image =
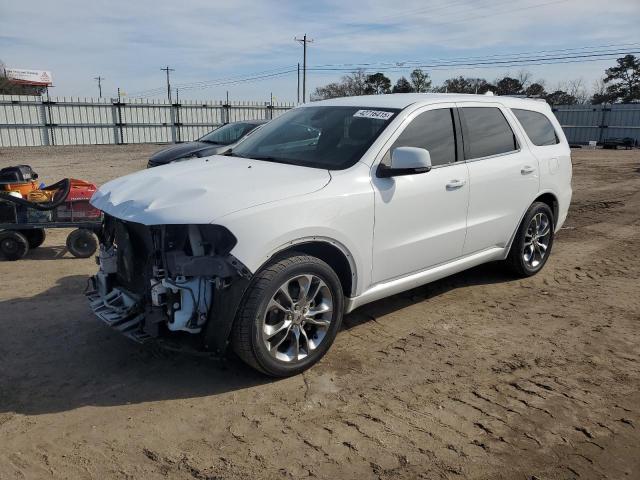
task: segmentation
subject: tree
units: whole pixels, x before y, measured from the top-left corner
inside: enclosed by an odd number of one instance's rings
[[[430,78],[429,74],[420,69],[416,69],[411,72],[410,77],[411,82],[412,86],[414,92],[419,93],[424,93],[429,91],[431,87],[432,82]]]
[[[534,82],[527,87],[524,92],[527,97],[540,98],[544,98],[546,94],[545,89],[543,84],[539,82]]]
[[[405,77],[400,77],[397,81],[392,90],[392,93],[410,93],[414,91],[412,85]]]
[[[633,55],[627,55],[616,60],[617,65],[606,70],[606,76],[603,81],[608,84],[606,92],[614,101],[621,102],[636,102],[640,101],[640,58],[637,58]]]
[[[584,80],[581,78],[577,79],[569,80],[568,81],[561,83],[558,89],[566,91],[570,96],[575,98],[577,104],[583,104],[588,103],[589,99],[589,95],[586,90],[584,86]]]
[[[448,93],[483,94],[493,89],[493,86],[484,79],[480,78],[472,78],[459,76],[445,80],[441,86],[437,89],[439,92]]]
[[[593,82],[593,95],[591,99],[591,104],[596,104],[611,103],[616,99],[612,95],[607,92],[607,86],[605,82],[604,81],[604,77]]]
[[[368,76],[366,80],[366,89],[367,93],[372,94],[387,94],[391,92],[391,83],[390,79],[383,74],[379,72]]]
[[[568,93],[564,91],[560,90],[556,90],[556,91],[549,94],[544,99],[551,105],[572,105],[577,103],[576,98],[572,96]]]
[[[368,77],[364,72],[364,70],[357,70],[351,74],[343,76],[339,82],[334,82],[321,87],[318,87],[311,96],[312,100],[318,100],[341,97],[364,95],[368,93],[369,86],[367,82]]]
[[[469,93],[480,94],[485,94],[486,92],[495,90],[495,86],[491,84],[482,78],[466,78],[470,89]]]
[[[523,93],[523,85],[520,80],[510,77],[506,76],[501,79],[496,81],[496,94],[501,95],[519,95]]]
[[[524,89],[528,88],[531,82],[532,76],[531,72],[527,71],[529,70],[520,70],[516,76],[516,78],[521,84],[523,88]]]

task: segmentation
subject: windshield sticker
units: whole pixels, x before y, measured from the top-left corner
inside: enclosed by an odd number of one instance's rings
[[[373,110],[358,110],[352,117],[365,118],[369,118],[376,119],[387,120],[392,117],[394,113],[392,112]]]

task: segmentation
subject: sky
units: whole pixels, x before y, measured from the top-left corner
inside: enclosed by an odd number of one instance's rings
[[[309,44],[307,92],[337,79],[363,63],[373,72],[380,69],[394,81],[417,65],[426,65],[435,85],[458,74],[490,79],[527,70],[534,79],[545,79],[548,91],[569,80],[581,79],[588,89],[615,61],[616,54],[591,59],[580,55],[596,52],[635,52],[640,56],[640,0],[430,0],[393,2],[380,0],[347,1],[343,0],[187,0],[167,2],[148,0],[28,0],[0,0],[0,58],[8,67],[51,70],[54,80],[52,95],[90,97],[99,94],[95,77],[103,76],[103,96],[115,96],[118,87],[129,96],[166,98],[166,76],[160,67],[171,66],[171,84],[179,89],[182,99],[222,100],[228,90],[231,101],[269,101],[271,93],[278,102],[297,100],[297,63],[302,61],[302,45],[293,39],[306,33],[314,42]],[[512,64],[513,58],[530,59],[532,54],[559,57],[574,63],[536,65]],[[499,65],[485,65],[497,60],[506,61]],[[473,67],[450,64],[475,63]]]

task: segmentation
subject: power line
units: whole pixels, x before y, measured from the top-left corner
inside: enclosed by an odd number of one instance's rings
[[[284,68],[285,69],[295,68],[295,66],[288,66],[284,67],[280,67],[258,72],[233,76],[187,83],[174,84],[174,87],[179,87],[180,89],[195,88],[200,88],[198,87],[206,88],[210,85],[216,85],[225,82],[230,81],[242,80],[248,77],[260,76],[272,73],[282,73]],[[139,91],[133,93],[129,96],[137,97],[150,96],[164,91],[166,87],[156,87],[156,88]]]
[[[470,69],[521,66],[530,65],[565,64],[608,60],[612,57],[637,53],[638,48],[626,50],[612,48],[628,46],[639,47],[640,43],[625,43],[546,50],[464,57],[457,57],[449,59],[434,59],[412,60],[397,62],[328,64],[312,66],[307,65],[307,70],[320,73],[351,72],[360,67],[367,72],[376,71],[406,71],[411,68],[423,68],[433,70]],[[268,70],[251,74],[239,75],[211,80],[176,85],[183,91],[197,90],[220,86],[231,86],[271,78],[280,77],[295,72],[299,74],[297,66]],[[129,97],[142,98],[157,95],[164,88],[156,88],[132,94]]]
[[[219,86],[228,86],[251,82],[268,78],[280,77],[281,76],[296,72],[296,68],[293,68],[270,74],[252,76],[235,80],[227,81],[214,81],[192,86],[180,87],[181,91],[199,90]],[[156,93],[144,93],[131,94],[130,97],[139,98],[143,98],[152,96]]]
[[[411,68],[440,69],[454,67],[472,67],[485,65],[490,67],[503,66],[511,66],[519,64],[526,65],[542,61],[546,62],[555,61],[555,63],[563,63],[562,60],[567,60],[584,59],[615,56],[639,53],[636,51],[610,51],[601,53],[592,53],[577,55],[559,55],[561,56],[547,55],[531,56],[528,58],[507,58],[496,60],[491,60],[484,58],[478,57],[478,61],[473,62],[456,60],[436,61],[432,63],[422,63],[418,62],[405,66],[372,66],[363,70],[395,71],[401,71]],[[335,67],[310,67],[309,69],[313,71],[327,71],[346,72],[353,71],[353,68]]]
[[[312,68],[327,67],[348,67],[369,66],[374,68],[377,66],[393,66],[400,67],[406,64],[412,64],[441,61],[451,61],[485,59],[508,57],[529,56],[541,54],[558,54],[564,52],[587,53],[604,53],[612,48],[619,49],[626,47],[638,47],[640,45],[637,41],[632,43],[613,44],[556,49],[534,51],[505,53],[501,54],[480,55],[449,58],[435,58],[424,60],[408,60],[396,61],[360,63],[337,63],[313,65]]]

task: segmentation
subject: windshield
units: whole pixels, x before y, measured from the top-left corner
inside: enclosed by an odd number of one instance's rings
[[[209,143],[223,145],[228,145],[236,142],[259,125],[251,123],[245,123],[239,122],[224,125],[200,138],[199,141]]]
[[[293,109],[273,120],[254,133],[233,150],[232,155],[250,158],[332,170],[338,170],[348,168],[356,163],[397,113],[399,109],[367,109],[360,107],[314,106]]]

